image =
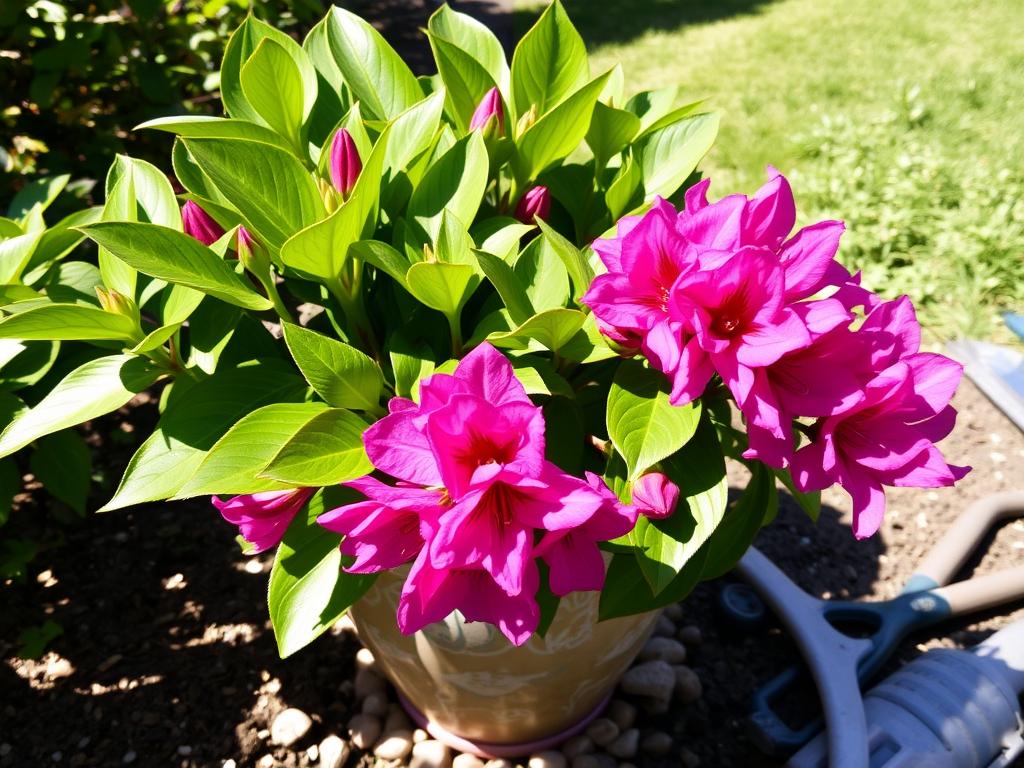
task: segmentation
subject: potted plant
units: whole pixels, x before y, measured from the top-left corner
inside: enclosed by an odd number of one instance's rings
[[[299,43],[250,16],[227,43],[221,76],[225,118],[170,117],[141,125],[176,135],[171,161],[182,195],[151,164],[119,157],[108,175],[102,221],[78,228],[99,246],[96,306],[49,292],[5,305],[0,339],[87,341],[93,353],[0,434],[0,455],[10,454],[42,436],[115,409],[146,387],[160,386],[161,419],[129,464],[106,511],[146,502],[210,495],[249,553],[277,548],[268,591],[270,615],[283,657],[305,646],[350,610],[361,634],[401,692],[440,734],[517,751],[566,733],[598,708],[647,635],[657,610],[732,567],[776,508],[777,479],[815,516],[820,490],[837,482],[853,496],[855,536],[874,534],[884,510],[884,485],[949,486],[966,470],[948,465],[934,446],[954,425],[949,402],[962,371],[952,360],[919,351],[920,332],[909,299],[882,300],[834,260],[844,225],[828,220],[796,230],[793,192],[774,168],[760,191],[708,201],[709,182],[693,173],[716,135],[717,118],[697,103],[677,107],[675,89],[629,95],[620,68],[591,74],[582,41],[556,0],[518,44],[510,66],[497,39],[481,24],[442,6],[426,28],[439,74],[418,79],[368,23],[336,7]],[[752,476],[739,501],[728,503],[725,457],[745,462]]]

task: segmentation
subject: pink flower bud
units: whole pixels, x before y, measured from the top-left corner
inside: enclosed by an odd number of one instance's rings
[[[651,519],[664,519],[673,514],[679,501],[680,491],[679,487],[663,474],[654,472],[644,475],[635,482],[632,491],[633,503],[640,513]]]
[[[539,185],[528,190],[520,199],[515,209],[515,218],[524,223],[533,224],[536,217],[546,221],[550,213],[551,199],[549,188]]]
[[[342,128],[336,132],[331,144],[330,155],[330,175],[333,185],[344,198],[351,192],[362,169],[362,163],[358,150],[352,137],[346,129]]]
[[[314,492],[310,487],[284,491],[272,491],[236,496],[226,501],[222,501],[216,496],[211,497],[212,502],[226,521],[239,527],[240,534],[252,547],[250,552],[254,554],[272,548],[280,542],[292,520]]]
[[[471,131],[478,130],[486,130],[488,123],[494,120],[494,133],[500,137],[504,132],[504,116],[501,96],[498,88],[494,87],[485,94],[472,115],[469,127]]]
[[[189,200],[185,202],[181,210],[182,221],[184,232],[206,245],[210,245],[220,238],[224,233],[224,229],[205,211],[194,201]]]

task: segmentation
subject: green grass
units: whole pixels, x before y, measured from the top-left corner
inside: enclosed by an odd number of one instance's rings
[[[755,190],[769,162],[791,177],[803,222],[826,217],[844,218],[850,226],[839,257],[849,266],[864,269],[866,282],[884,295],[907,293],[918,303],[922,320],[939,338],[966,335],[1006,338],[997,310],[1024,306],[1024,21],[1024,7],[1019,0],[924,0],[881,3],[876,0],[624,0],[618,3],[563,0],[591,51],[593,72],[621,62],[631,91],[681,83],[681,99],[703,98],[724,116],[719,140],[702,167],[713,179],[713,194]],[[518,25],[524,29],[538,6],[520,2]]]

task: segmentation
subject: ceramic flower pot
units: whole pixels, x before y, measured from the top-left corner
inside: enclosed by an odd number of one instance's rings
[[[535,635],[521,647],[515,647],[489,623],[466,623],[457,613],[410,636],[401,635],[395,623],[396,609],[405,575],[402,570],[382,574],[369,592],[349,611],[360,637],[402,696],[407,709],[433,736],[461,750],[488,757],[520,755],[553,745],[577,733],[602,710],[614,687],[651,634],[658,611],[597,623],[599,593],[576,592],[563,599],[550,629],[543,638]]]

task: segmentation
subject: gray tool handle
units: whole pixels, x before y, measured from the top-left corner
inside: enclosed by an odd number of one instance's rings
[[[922,599],[933,596],[946,600],[951,616],[960,615],[983,610],[1024,598],[1024,564],[1013,568],[976,577],[947,586],[938,588],[922,594]]]
[[[1024,491],[1010,491],[987,496],[974,503],[957,518],[939,541],[923,559],[908,583],[908,589],[912,585],[919,589],[932,587],[949,583],[973,552],[981,540],[995,522],[1004,519],[1024,516]],[[922,583],[923,579],[932,583]]]
[[[1005,680],[1018,694],[1024,693],[1024,618],[1000,630],[975,647],[974,652],[981,656],[996,660],[1001,663],[1001,672]]]

